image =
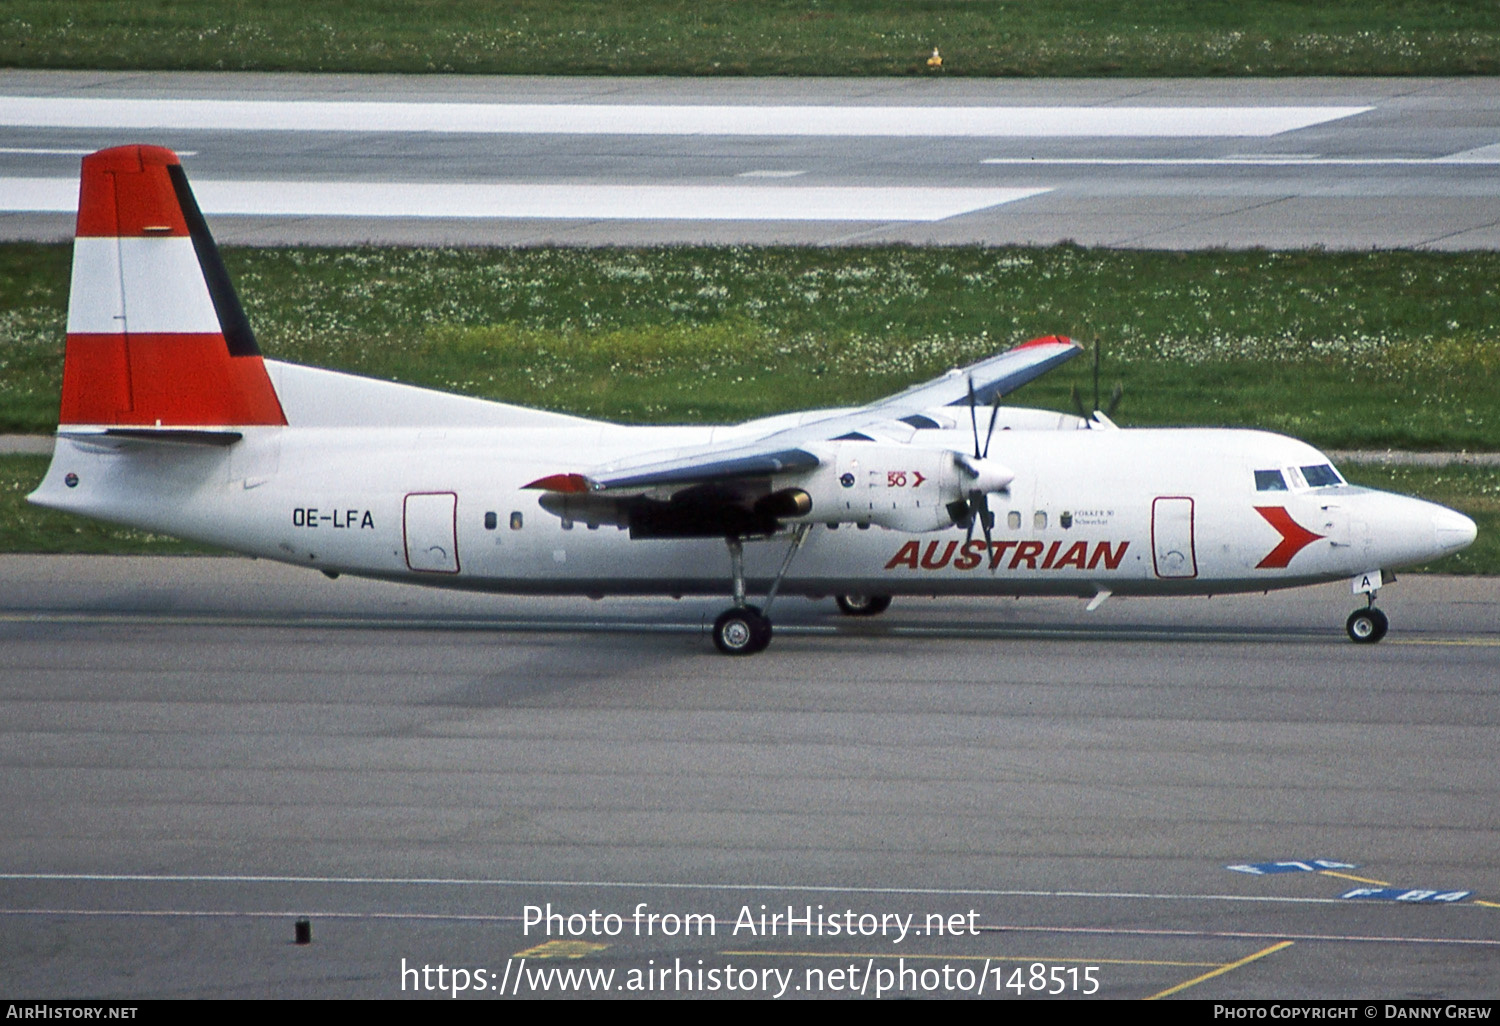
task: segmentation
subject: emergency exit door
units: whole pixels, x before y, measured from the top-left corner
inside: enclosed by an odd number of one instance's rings
[[[1194,500],[1189,497],[1158,497],[1153,501],[1152,520],[1152,536],[1155,573],[1159,578],[1168,579],[1196,578],[1197,572],[1194,545]]]
[[[407,565],[412,571],[455,574],[459,572],[456,535],[456,494],[449,492],[433,493],[412,493],[405,496],[404,513],[404,534]]]

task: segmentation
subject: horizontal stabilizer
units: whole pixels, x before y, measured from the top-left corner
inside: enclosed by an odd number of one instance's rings
[[[244,437],[242,432],[228,429],[203,429],[159,427],[84,429],[83,430],[63,428],[58,430],[58,436],[83,443],[113,447],[139,443],[207,447],[227,447],[240,441]]]

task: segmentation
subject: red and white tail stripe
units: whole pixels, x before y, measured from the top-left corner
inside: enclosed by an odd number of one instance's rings
[[[283,425],[287,422],[243,312],[175,154],[161,147],[127,146],[95,152],[83,161],[69,308],[60,423],[66,425],[195,426]]]

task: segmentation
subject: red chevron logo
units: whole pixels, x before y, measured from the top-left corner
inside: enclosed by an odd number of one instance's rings
[[[1257,564],[1256,569],[1285,568],[1296,554],[1311,543],[1324,537],[1305,529],[1292,518],[1284,507],[1253,507],[1281,536],[1281,542]]]

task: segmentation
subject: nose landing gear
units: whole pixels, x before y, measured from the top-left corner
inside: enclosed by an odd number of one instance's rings
[[[1389,625],[1388,616],[1374,606],[1375,593],[1370,592],[1368,607],[1351,613],[1346,622],[1346,631],[1350,639],[1357,644],[1373,644],[1378,642],[1386,635]]]

